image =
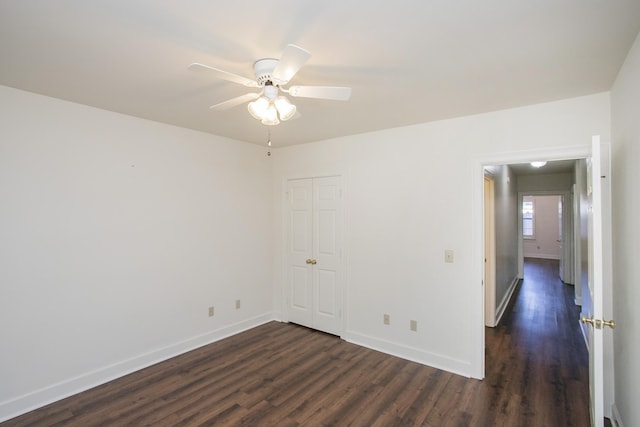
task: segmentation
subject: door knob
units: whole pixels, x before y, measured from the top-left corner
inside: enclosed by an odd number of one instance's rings
[[[610,321],[597,319],[590,317],[583,316],[581,319],[582,323],[588,323],[595,327],[597,329],[601,329],[604,327],[602,326],[607,326],[613,329],[617,326],[616,325],[615,321],[611,320]]]
[[[585,316],[584,315],[581,319],[581,322],[585,324],[589,323],[593,325],[595,325],[595,319],[592,317],[589,318]],[[309,261],[308,259],[307,261]]]
[[[306,264],[310,264],[313,265],[317,264],[317,261],[314,259],[308,259],[304,262],[306,262]]]
[[[604,326],[607,326],[613,329],[616,327],[616,322],[613,320],[605,321],[607,320],[603,320],[601,321]]]

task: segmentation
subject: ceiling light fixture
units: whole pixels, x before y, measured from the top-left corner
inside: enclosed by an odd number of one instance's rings
[[[285,97],[278,94],[278,87],[273,85],[272,81],[266,81],[261,96],[248,104],[248,110],[253,117],[259,120],[266,125],[276,125],[280,123],[280,120],[284,121],[288,120],[294,116],[296,112],[296,107]]]
[[[280,91],[292,97],[297,97],[346,101],[351,97],[351,87],[309,86],[292,86],[285,88],[297,72],[307,61],[311,55],[308,51],[290,43],[283,52],[281,59],[265,58],[257,60],[254,64],[254,72],[255,80],[199,63],[193,63],[189,66],[190,70],[207,72],[219,78],[243,85],[252,88],[260,88],[260,92],[250,92],[208,107],[213,110],[222,111],[250,101],[247,107],[251,115],[266,125],[272,126],[298,116],[295,106],[285,96],[279,95]]]
[[[539,168],[546,165],[548,163],[545,161],[533,161],[535,162],[530,162],[531,166],[537,168]]]

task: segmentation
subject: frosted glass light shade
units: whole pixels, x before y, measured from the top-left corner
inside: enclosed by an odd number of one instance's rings
[[[268,103],[268,106],[262,119],[262,123],[266,125],[275,125],[279,124],[278,115],[276,108],[273,104],[274,103]]]
[[[285,121],[293,117],[296,112],[296,108],[285,96],[279,96],[274,98],[270,98],[267,96],[260,96],[259,98],[247,105],[248,110],[253,117],[259,120],[266,125],[275,125],[279,124],[281,120]]]
[[[277,109],[281,120],[285,121],[293,117],[296,112],[296,106],[290,103],[290,102],[286,97],[282,96],[278,96],[274,101],[275,106]]]
[[[253,117],[259,120],[265,119],[270,103],[267,98],[261,96],[254,101],[248,104],[248,110]]]
[[[545,165],[546,165],[547,162],[545,161],[535,161],[530,163],[532,167],[539,168]]]

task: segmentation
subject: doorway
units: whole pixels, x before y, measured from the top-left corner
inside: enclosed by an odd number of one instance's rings
[[[582,148],[550,150],[546,152],[537,151],[529,153],[516,153],[513,157],[504,156],[499,159],[485,159],[477,164],[480,170],[477,176],[477,188],[482,188],[479,179],[484,177],[484,170],[486,166],[497,165],[511,165],[524,163],[532,158],[567,159],[580,159],[575,165],[586,164],[586,160],[591,154],[591,146]],[[568,190],[564,190],[574,201],[563,204],[563,210],[576,211],[585,210],[585,205],[581,206],[582,190],[589,187],[585,182],[582,189],[576,189],[575,184]],[[474,234],[479,240],[475,246],[479,254],[475,261],[480,273],[484,278],[484,220],[478,220],[477,224],[482,228]],[[484,316],[478,315],[478,319],[482,318],[482,341],[477,353],[478,369],[484,376],[484,355],[486,338],[484,334]],[[580,240],[586,241],[586,230],[582,237],[579,224],[573,224],[574,240],[567,245],[572,243],[576,251],[580,251]],[[521,240],[522,232],[522,224],[521,199],[518,204],[518,225],[520,229],[518,233]],[[580,254],[576,252],[573,270],[576,275],[580,274]],[[606,372],[611,370],[607,365],[606,360],[612,358],[606,354],[612,347],[605,346],[605,378],[612,376]],[[542,192],[551,190],[543,188],[546,179],[540,177],[537,181],[538,186],[536,190]],[[611,397],[605,380],[605,412],[611,408],[606,403]],[[580,287],[580,277],[576,276],[574,280],[576,288]],[[610,293],[610,281],[605,280],[606,285],[609,289],[605,289],[605,293]],[[605,255],[604,259],[606,271],[610,262]],[[519,267],[520,279],[524,276],[523,267]],[[565,264],[563,270],[572,270],[571,265]],[[484,206],[476,208],[476,212],[484,212]],[[484,202],[484,197],[477,197],[477,201]],[[563,222],[562,227],[572,227]],[[519,253],[518,259],[523,259],[523,254]],[[565,247],[566,239],[563,243],[563,256]],[[577,296],[574,301],[579,302]],[[608,298],[605,294],[605,303]],[[585,178],[589,175],[585,172]],[[607,213],[603,213],[606,219]],[[523,248],[520,243],[519,248]],[[482,305],[484,309],[484,299]]]
[[[564,283],[574,285],[576,273],[575,254],[578,243],[574,237],[575,229],[574,224],[580,224],[579,212],[574,210],[573,195],[575,183],[570,183],[569,190],[561,191],[554,190],[520,191],[518,195],[519,217],[522,232],[518,236],[522,254],[519,260],[519,272],[523,271],[524,258],[554,259],[559,260],[558,275]],[[579,285],[576,289],[576,302],[578,293]]]
[[[512,164],[527,163],[533,160],[544,159],[567,160],[588,158],[591,153],[591,145],[585,144],[580,146],[559,147],[495,154],[487,156],[474,158],[473,163],[475,170],[473,174],[473,183],[474,187],[472,204],[473,214],[472,249],[472,268],[478,278],[478,286],[473,288],[471,298],[478,303],[473,305],[471,316],[473,320],[473,328],[471,347],[475,350],[471,361],[470,370],[472,377],[480,379],[484,378],[485,368],[485,264],[484,186],[485,171],[487,167]],[[513,250],[516,254],[516,259],[520,257],[518,246],[515,242]],[[514,274],[520,278],[522,272],[519,271]],[[513,208],[517,211],[517,203],[513,202]],[[517,232],[515,232],[513,237],[517,240]]]
[[[538,169],[525,162],[484,166],[483,171],[484,189],[483,253],[484,305],[484,318],[486,326],[494,327],[498,324],[520,280],[524,277],[524,256],[562,260],[563,281],[573,284],[573,248],[575,244],[573,237],[573,214],[572,191],[575,178],[575,159],[567,159],[559,161],[549,161],[545,167]],[[533,200],[539,197],[539,213]],[[523,211],[525,200],[530,208]],[[550,205],[545,207],[543,201]],[[568,205],[568,209],[561,208]]]

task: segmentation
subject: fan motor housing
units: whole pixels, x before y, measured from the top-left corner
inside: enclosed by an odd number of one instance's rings
[[[261,86],[265,86],[266,82],[271,81],[272,79],[272,74],[279,61],[276,59],[268,58],[258,60],[254,64],[254,70],[255,76],[257,83]]]

